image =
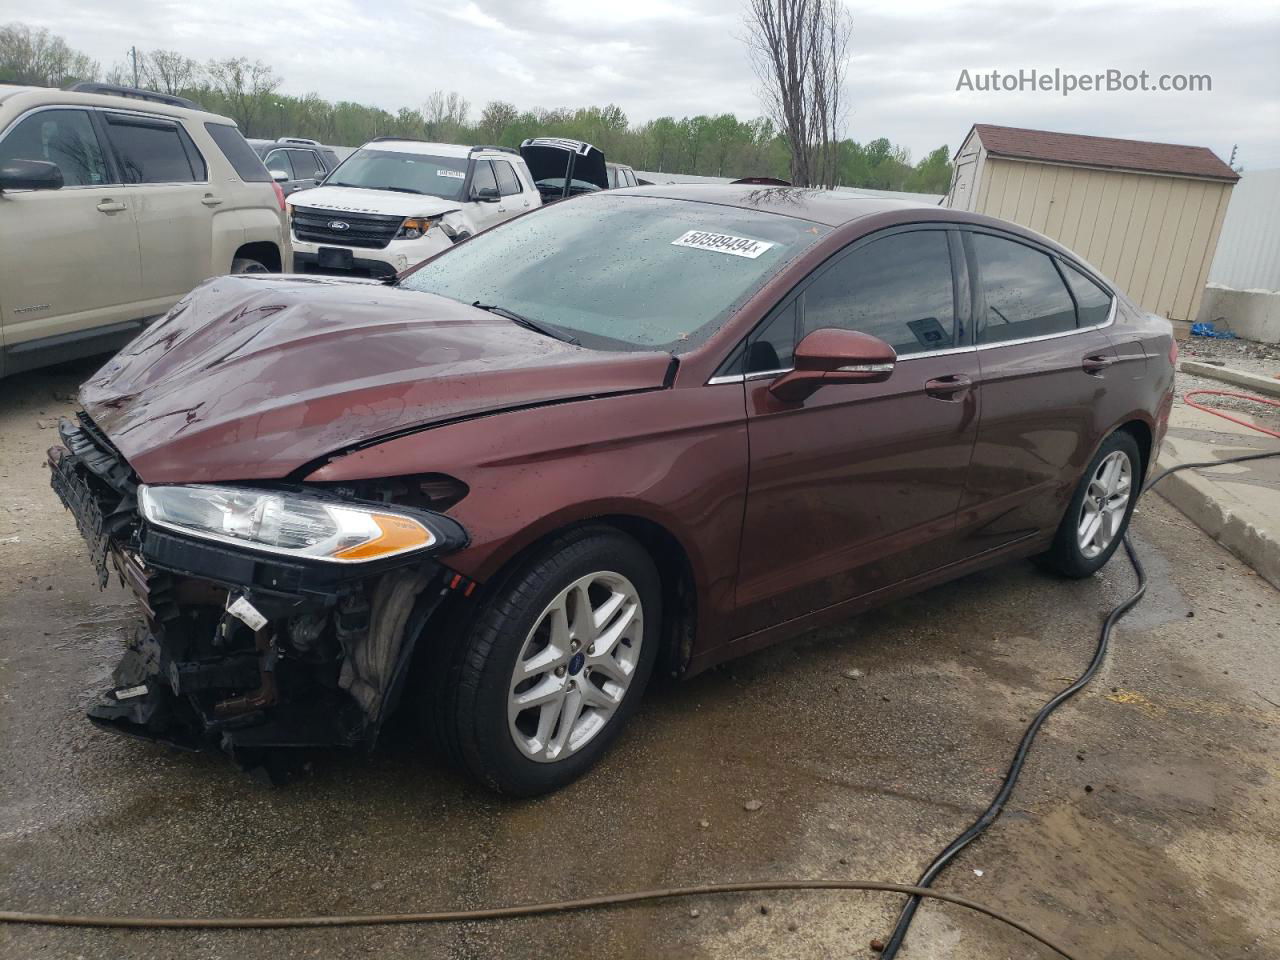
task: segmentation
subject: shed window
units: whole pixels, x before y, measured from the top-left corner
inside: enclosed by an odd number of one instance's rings
[[[986,315],[978,333],[978,343],[993,343],[1070,331],[1076,327],[1075,305],[1054,262],[1050,256],[1024,244],[985,234],[973,234],[972,238],[987,305]]]

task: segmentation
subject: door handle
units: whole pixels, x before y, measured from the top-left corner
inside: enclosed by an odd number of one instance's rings
[[[952,402],[957,400],[972,387],[973,383],[972,379],[965,375],[947,375],[925,381],[925,390],[928,395],[936,399]]]
[[[219,197],[210,194],[206,194],[201,200],[201,203],[208,207],[214,207],[223,203],[223,200]]]
[[[127,209],[127,205],[123,202],[119,201],[115,201],[108,198],[100,201],[96,206],[97,210],[106,213],[118,212]]]
[[[1117,362],[1117,357],[1104,354],[1088,355],[1082,359],[1081,366],[1084,371],[1088,374],[1095,375],[1101,374],[1107,368]]]

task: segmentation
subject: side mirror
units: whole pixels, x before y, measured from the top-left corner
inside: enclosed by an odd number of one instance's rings
[[[878,338],[861,332],[832,328],[821,328],[811,332],[797,344],[794,354],[794,369],[782,375],[769,386],[770,392],[781,400],[800,403],[823,385],[879,382],[889,379],[896,362],[896,353],[893,347]]]
[[[496,202],[500,200],[500,196],[497,187],[481,186],[473,189],[472,198],[477,201],[482,202]]]
[[[0,166],[0,190],[17,189],[44,190],[63,188],[64,180],[60,169],[56,164],[44,161],[21,159],[11,159]]]
[[[269,171],[270,174],[273,180],[277,182],[289,182],[290,176],[288,172],[282,170],[274,169]]]

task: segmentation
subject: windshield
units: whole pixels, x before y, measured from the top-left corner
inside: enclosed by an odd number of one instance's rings
[[[363,148],[354,153],[335,170],[325,182],[325,186],[340,186],[387,190],[434,196],[450,200],[459,200],[466,174],[467,159]]]
[[[796,255],[830,230],[806,220],[715,204],[601,193],[559,203],[474,236],[463,246],[432,259],[400,282],[405,288],[437,294],[469,304],[495,305],[576,336],[584,346],[614,350],[663,349],[680,352],[708,338],[740,303]]]

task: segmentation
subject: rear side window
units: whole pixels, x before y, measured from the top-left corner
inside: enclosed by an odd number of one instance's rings
[[[1079,318],[1078,322],[1081,327],[1097,326],[1105,322],[1110,313],[1112,299],[1111,295],[1090,278],[1068,264],[1059,262],[1062,270],[1075,297]]]
[[[117,114],[106,114],[108,135],[121,171],[123,181],[130,184],[192,182],[205,179],[204,165],[194,150],[184,142],[185,134],[176,122]]]
[[[510,164],[506,161],[496,160],[492,162],[501,196],[506,196],[521,193],[521,186]]]
[[[877,337],[893,346],[899,356],[949,348],[955,344],[955,315],[951,264],[946,232],[938,230],[922,230],[888,236],[855,250],[821,274],[805,292],[803,325],[806,333],[819,328],[839,328],[863,332]]]
[[[269,182],[271,178],[263,162],[234,125],[209,122],[204,127],[243,182]]]
[[[109,181],[102,149],[87,111],[68,109],[40,110],[28,116],[7,132],[0,144],[0,162],[21,159],[54,163],[62,173],[64,186],[99,185]]]
[[[636,186],[638,185],[633,171],[629,168],[623,171],[627,182],[627,186]]]
[[[978,332],[978,343],[993,343],[1070,331],[1076,327],[1075,305],[1053,260],[1046,254],[1024,244],[984,234],[973,234],[972,239],[987,304],[986,316]]]

